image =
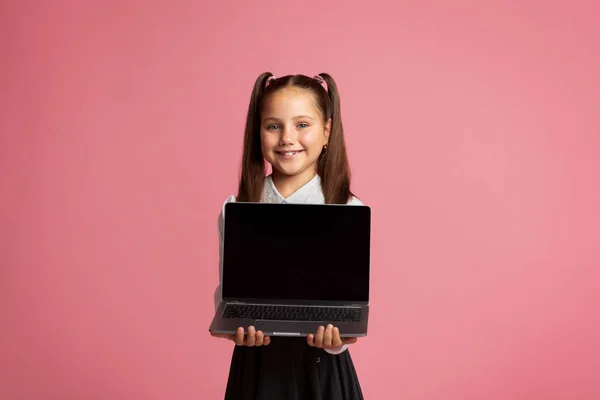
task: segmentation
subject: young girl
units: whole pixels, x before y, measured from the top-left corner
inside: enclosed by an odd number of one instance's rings
[[[338,90],[332,77],[323,73],[313,78],[301,74],[276,78],[270,73],[264,73],[257,78],[252,92],[246,123],[241,175],[237,197],[230,196],[225,202],[309,203],[324,204],[363,204],[351,193],[349,166],[345,147]],[[240,327],[235,335],[215,335],[235,342],[225,399],[269,400],[273,399],[300,400],[322,399],[335,400],[363,398],[355,369],[347,345],[356,342],[356,338],[341,338],[338,328],[328,325],[320,328],[305,338],[291,338],[269,337],[251,327]],[[222,255],[223,245],[224,203],[218,225]],[[272,165],[272,175],[266,176],[265,161]],[[220,285],[215,293],[215,306],[220,300]]]

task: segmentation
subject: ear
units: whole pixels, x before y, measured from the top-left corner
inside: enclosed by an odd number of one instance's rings
[[[331,132],[332,119],[330,117],[324,127],[325,143],[326,144],[328,143],[330,134]]]

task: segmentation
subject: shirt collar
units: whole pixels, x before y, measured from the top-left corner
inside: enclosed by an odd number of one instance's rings
[[[266,177],[263,192],[263,202],[268,203],[324,203],[324,198],[321,185],[321,180],[318,174],[314,174],[316,175],[308,182],[287,198],[285,198],[279,193],[274,184],[271,175]]]

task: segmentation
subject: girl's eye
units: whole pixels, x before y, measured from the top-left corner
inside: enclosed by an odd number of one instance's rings
[[[298,126],[301,128],[307,128],[309,125],[305,123],[300,123]]]
[[[274,130],[279,128],[279,126],[277,125],[270,125],[266,128],[269,130]]]

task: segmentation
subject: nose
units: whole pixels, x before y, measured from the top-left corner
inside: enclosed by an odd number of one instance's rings
[[[280,144],[281,146],[290,145],[294,144],[296,140],[296,135],[293,129],[285,128],[284,127],[281,131]]]

